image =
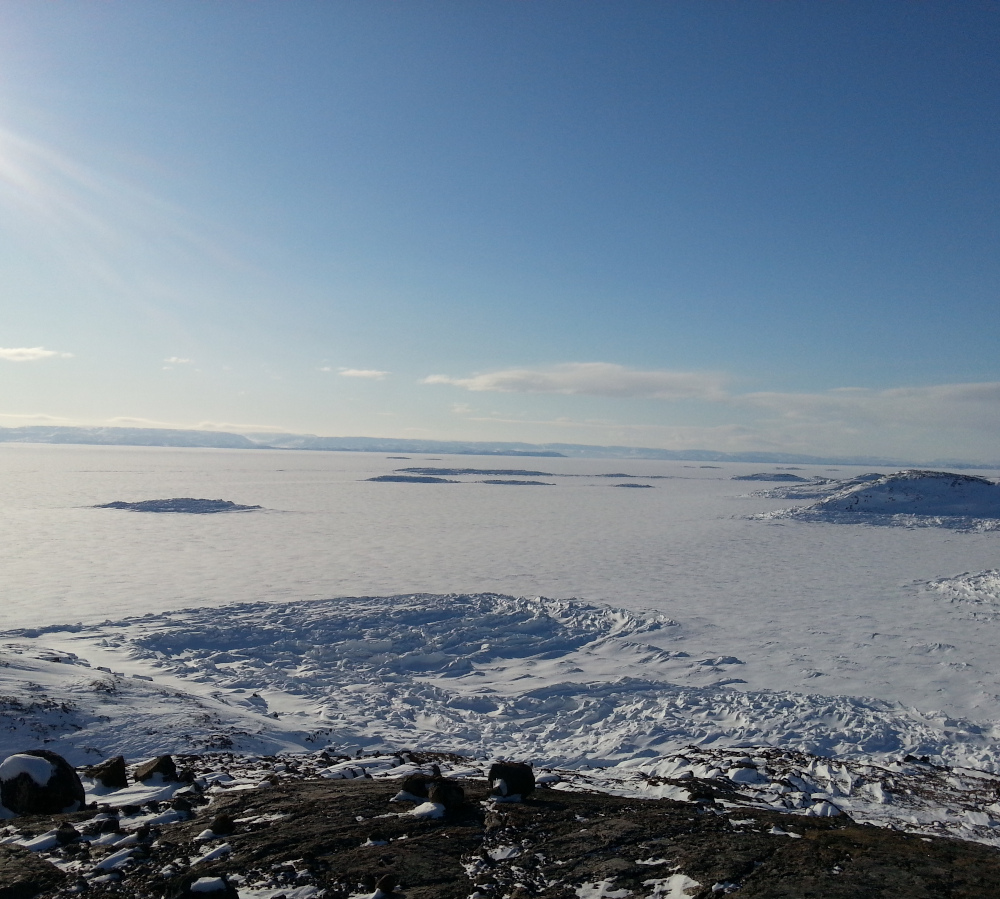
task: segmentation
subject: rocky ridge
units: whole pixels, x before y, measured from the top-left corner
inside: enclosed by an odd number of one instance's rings
[[[796,815],[763,807],[748,785],[759,785],[775,762],[766,754],[717,756],[691,747],[691,767],[657,779],[664,796],[644,799],[612,789],[592,790],[580,772],[537,769],[529,774],[534,790],[513,771],[461,756],[411,752],[360,758],[335,757],[324,751],[292,756],[253,757],[222,753],[173,758],[163,756],[127,768],[127,787],[113,787],[104,782],[119,763],[81,770],[89,804],[80,811],[12,817],[0,831],[0,897],[23,899],[75,896],[258,899],[495,899],[506,897],[681,899],[730,895],[772,899],[886,897],[976,899],[1000,894],[1000,849],[914,829],[914,833],[862,823],[824,799]],[[898,789],[919,792],[941,774],[943,780],[957,777],[916,759],[900,761]],[[816,787],[792,775],[785,777],[789,790]],[[697,762],[731,765],[723,778]],[[988,779],[982,788],[997,797],[997,782]]]

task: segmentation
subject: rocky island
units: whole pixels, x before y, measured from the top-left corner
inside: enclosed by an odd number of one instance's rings
[[[257,505],[241,505],[231,501],[216,499],[182,498],[171,498],[133,502],[119,501],[94,506],[93,508],[123,510],[154,513],[170,513],[209,514],[227,512],[243,512],[260,510],[264,507]]]

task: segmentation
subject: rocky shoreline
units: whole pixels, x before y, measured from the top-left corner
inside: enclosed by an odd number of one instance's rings
[[[856,823],[848,814],[793,815],[752,806],[738,788],[709,778],[678,777],[675,785],[687,799],[641,799],[588,790],[557,774],[540,775],[535,790],[500,779],[480,761],[448,754],[418,753],[354,759],[317,754],[259,758],[227,753],[157,758],[125,769],[126,786],[115,787],[123,766],[117,762],[81,771],[88,806],[69,813],[20,815],[0,826],[0,899],[27,899],[70,896],[217,899],[493,899],[533,897],[572,899],[740,896],[773,899],[886,897],[976,899],[1000,895],[1000,850],[981,844]]]

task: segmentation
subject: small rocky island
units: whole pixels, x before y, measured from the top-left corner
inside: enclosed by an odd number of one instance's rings
[[[367,481],[376,482],[403,483],[460,483],[451,479],[432,476],[389,475],[381,475],[366,479]]]
[[[93,506],[93,508],[126,510],[130,511],[160,513],[208,514],[226,512],[239,512],[254,511],[264,509],[259,505],[241,505],[231,501],[216,499],[188,498],[171,498],[133,502],[118,501]]]

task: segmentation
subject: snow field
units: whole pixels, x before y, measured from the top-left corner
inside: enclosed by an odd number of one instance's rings
[[[731,674],[742,667],[735,657],[696,658],[650,646],[643,639],[681,630],[671,619],[576,602],[482,595],[392,597],[233,606],[225,610],[223,629],[216,610],[189,610],[61,631],[55,629],[2,648],[1,692],[33,692],[35,706],[3,709],[3,755],[41,741],[79,765],[122,753],[131,758],[226,749],[255,754],[324,750],[362,758],[332,765],[319,776],[342,777],[407,773],[390,754],[402,748],[455,753],[475,759],[517,758],[554,771],[559,789],[587,786],[638,795],[685,798],[684,777],[715,780],[765,806],[807,814],[848,812],[858,819],[917,828],[945,827],[968,838],[990,841],[1000,834],[995,788],[1000,782],[1000,732],[995,725],[931,715],[876,699],[737,689]],[[164,799],[168,784],[129,788]],[[141,801],[124,790],[113,796],[132,805]],[[717,684],[700,685],[709,669]]]

